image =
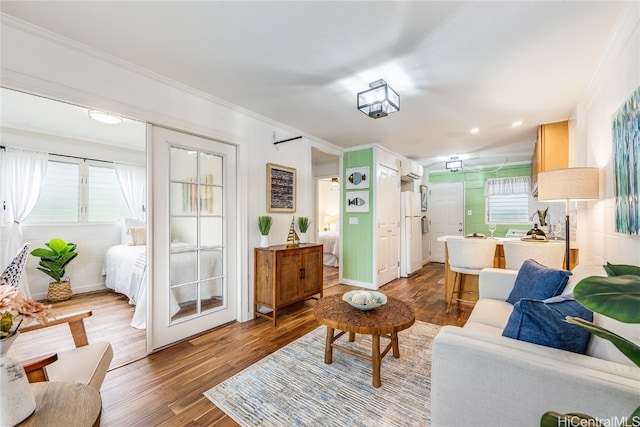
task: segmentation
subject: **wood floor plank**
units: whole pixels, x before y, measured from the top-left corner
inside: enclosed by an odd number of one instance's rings
[[[203,396],[203,392],[225,380],[319,326],[313,315],[314,300],[303,301],[281,310],[276,328],[269,320],[261,318],[242,323],[234,322],[150,355],[146,356],[145,331],[135,329],[129,325],[134,309],[124,296],[108,291],[99,291],[75,296],[70,300],[53,305],[58,312],[70,312],[89,307],[95,314],[86,322],[89,341],[110,340],[114,349],[114,359],[101,390],[103,405],[101,426],[208,426],[225,427],[238,425]],[[464,325],[470,313],[471,308],[454,306],[449,314],[445,313],[443,274],[443,264],[429,263],[410,278],[401,278],[381,287],[380,292],[407,302],[415,309],[417,320],[443,325]],[[61,346],[74,346],[69,333],[63,329],[52,332],[37,331],[24,334],[14,345],[16,356],[22,359],[46,353],[50,347],[59,352]],[[324,295],[341,294],[355,288],[340,284],[338,268],[324,267]]]

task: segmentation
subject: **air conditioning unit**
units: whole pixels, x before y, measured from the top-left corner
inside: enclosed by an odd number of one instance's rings
[[[411,160],[401,160],[401,181],[410,181],[422,178],[423,172],[423,167],[417,163]]]

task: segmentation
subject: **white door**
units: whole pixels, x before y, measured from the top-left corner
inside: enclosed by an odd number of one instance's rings
[[[400,184],[398,172],[383,165],[377,165],[378,172],[376,186],[377,249],[376,278],[375,283],[377,288],[399,277],[399,250],[400,206]]]
[[[447,235],[462,235],[464,232],[464,183],[460,182],[453,183],[431,184],[429,189],[430,199],[429,204],[431,215],[430,225],[431,253],[430,261],[444,263],[445,243],[437,240],[439,237]]]
[[[236,148],[229,144],[153,126],[150,148],[152,163],[148,183],[152,191],[152,241],[147,244],[151,249],[149,282],[152,301],[148,335],[150,346],[154,350],[237,319],[237,261],[236,154]]]

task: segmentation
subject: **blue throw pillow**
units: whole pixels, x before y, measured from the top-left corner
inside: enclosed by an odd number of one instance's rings
[[[502,335],[506,337],[573,352],[584,354],[588,344],[591,333],[582,327],[568,323],[564,321],[566,316],[578,317],[589,321],[593,321],[593,313],[574,300],[572,294],[565,294],[542,301],[523,299],[517,302]]]
[[[538,300],[543,300],[560,294],[564,289],[568,281],[569,276],[572,274],[570,271],[550,268],[544,266],[531,259],[524,262],[518,273],[512,290],[506,301],[513,305],[523,298]]]

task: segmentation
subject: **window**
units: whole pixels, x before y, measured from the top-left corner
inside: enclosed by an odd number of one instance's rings
[[[529,197],[526,193],[519,195],[499,195],[491,196],[486,199],[487,209],[487,222],[491,222],[499,224],[508,224],[529,223],[528,204]]]
[[[529,219],[528,209],[530,189],[530,177],[511,177],[505,178],[487,179],[485,185],[486,219],[487,223],[511,224],[528,223]]]
[[[49,160],[45,177],[43,181],[39,197],[35,207],[27,219],[26,223],[63,223],[86,222],[112,222],[122,217],[129,216],[129,211],[121,191],[118,179],[115,170],[110,166],[98,165],[84,161],[77,161],[70,159],[62,160]]]
[[[129,210],[121,190],[116,172],[113,167],[95,166],[89,165],[88,180],[88,222],[110,222],[115,221],[119,218],[130,216]]]

